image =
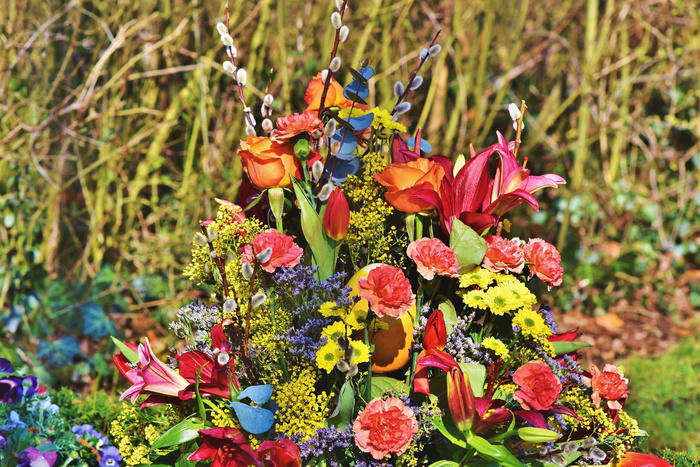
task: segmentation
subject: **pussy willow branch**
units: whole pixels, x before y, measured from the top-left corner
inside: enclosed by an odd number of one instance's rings
[[[243,85],[239,82],[237,72],[238,72],[238,68],[235,62],[235,59],[230,47],[225,45],[226,52],[228,57],[230,61],[234,67],[234,78],[236,82],[238,90],[238,97],[245,109],[249,109],[244,97],[243,89]],[[245,118],[247,121],[248,125],[254,128],[255,127],[252,115],[250,111],[245,112]],[[230,19],[228,2],[227,2],[225,11],[226,17],[226,28],[230,33],[229,23]]]
[[[325,101],[330,84],[333,74],[329,66],[327,69],[328,73],[325,81],[319,105],[318,118],[321,119],[325,108]],[[337,50],[340,42],[340,28],[337,28],[335,36],[334,45],[331,54],[329,64],[335,58],[337,54]],[[346,9],[347,1],[349,0],[344,0],[339,12],[342,20]]]
[[[518,151],[521,144],[522,143],[521,138],[523,127],[525,113],[528,108],[524,100],[521,100],[521,106],[520,111],[521,115],[517,122],[517,130],[514,150],[513,153],[514,157],[517,157]],[[526,164],[528,159],[526,159],[523,168]]]
[[[393,109],[390,115],[394,115],[396,111],[396,106],[401,103],[411,89],[410,89],[412,84],[421,68],[430,57],[430,54],[426,54],[426,57],[421,58],[417,66],[412,73],[408,82],[404,89],[404,92],[398,97]],[[429,44],[426,50],[429,50],[433,46],[434,46],[442,30],[438,30],[434,37]]]

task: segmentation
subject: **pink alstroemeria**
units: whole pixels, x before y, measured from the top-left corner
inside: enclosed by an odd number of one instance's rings
[[[133,404],[139,395],[150,393],[151,397],[141,406],[162,403],[163,399],[172,399],[185,400],[191,398],[193,394],[185,391],[189,384],[187,380],[175,371],[157,359],[146,337],[143,344],[138,345],[139,367],[130,369],[124,376],[134,385],[121,395],[120,401],[130,397]]]

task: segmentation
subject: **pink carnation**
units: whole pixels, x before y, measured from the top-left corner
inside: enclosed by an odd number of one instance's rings
[[[251,263],[258,261],[263,270],[272,273],[279,267],[292,267],[299,264],[303,251],[293,240],[292,237],[285,235],[274,229],[268,229],[255,237],[251,245],[246,245],[243,250],[243,256],[245,260]],[[272,249],[269,258],[262,254],[263,262],[258,255],[268,248]]]
[[[411,306],[415,304],[415,297],[412,292],[410,282],[405,276],[402,270],[394,266],[386,265],[380,265],[370,271],[368,275],[358,281],[359,290],[361,298],[368,300],[371,309],[378,317],[389,316],[396,318],[400,318]]]
[[[487,250],[483,262],[483,267],[493,272],[499,272],[503,271],[517,273],[523,272],[524,264],[524,260],[523,251],[516,243],[509,239],[503,237],[491,235],[484,236],[487,246]]]
[[[513,375],[513,382],[521,387],[513,394],[514,399],[518,401],[525,410],[545,410],[550,409],[560,395],[562,388],[561,383],[553,373],[550,367],[543,361],[533,361],[527,363],[518,369]]]
[[[561,266],[561,256],[555,246],[539,238],[533,238],[523,248],[525,260],[533,264],[528,265],[530,272],[530,279],[535,275],[543,281],[548,284],[548,287],[561,285],[564,270]]]
[[[377,460],[384,459],[392,453],[399,455],[403,454],[409,446],[413,437],[418,431],[418,425],[415,415],[412,410],[408,407],[398,398],[389,398],[385,400],[377,398],[369,402],[365,408],[358,416],[353,425],[356,445],[363,451],[370,453],[373,458]]]
[[[454,251],[437,238],[421,238],[414,241],[408,246],[407,251],[408,256],[415,261],[419,273],[427,280],[432,280],[435,274],[452,277],[458,277],[458,273],[460,266],[456,258]]]
[[[590,367],[591,378],[584,378],[584,382],[592,387],[593,390],[592,399],[596,407],[600,407],[602,399],[606,400],[608,407],[612,410],[621,410],[623,407],[619,401],[628,397],[630,392],[627,385],[628,379],[624,377],[617,366],[609,364],[605,364],[602,374],[597,366],[593,365]]]

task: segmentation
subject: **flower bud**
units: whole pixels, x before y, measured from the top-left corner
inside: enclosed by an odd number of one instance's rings
[[[245,129],[246,135],[253,136],[258,136],[254,127],[250,125],[246,125],[246,131]]]
[[[194,237],[194,241],[199,247],[203,247],[208,244],[206,237],[200,234],[196,234]]]
[[[328,236],[336,241],[343,239],[347,234],[350,221],[350,211],[348,202],[344,193],[338,187],[330,193],[324,213],[323,218],[323,227],[325,232]],[[348,359],[352,362],[352,357]]]
[[[265,118],[262,122],[261,126],[262,126],[263,131],[266,133],[270,133],[273,129],[273,125],[271,120],[267,118]]]
[[[341,9],[343,4],[343,0],[335,0],[336,7],[339,11]]]
[[[333,190],[334,186],[333,184],[329,183],[325,185],[324,185],[320,191],[318,195],[318,199],[323,202],[327,201]]]
[[[263,102],[266,106],[271,107],[274,101],[274,97],[270,94],[266,94],[264,97]]]
[[[318,139],[322,137],[320,136],[323,136],[323,132],[321,130],[317,129],[311,133],[311,137],[314,139]]]
[[[517,131],[518,125],[518,120],[522,119],[522,113],[518,107],[515,103],[511,103],[508,107],[509,114],[512,120],[514,130]],[[521,128],[524,129],[524,120],[521,124]]]
[[[247,72],[244,68],[239,68],[236,73],[236,79],[241,86],[245,86],[247,79]]]
[[[422,85],[423,81],[423,77],[418,75],[414,77],[413,81],[412,81],[409,89],[413,91],[417,89]]]
[[[312,169],[311,167],[313,179],[316,181],[320,180],[323,174],[324,165],[322,161],[318,160],[312,164]]]
[[[342,19],[340,13],[336,12],[333,12],[330,18],[332,26],[337,30],[341,28],[342,24]]]
[[[223,69],[226,73],[233,74],[235,71],[235,66],[229,61],[227,61],[222,64]]]
[[[332,142],[330,148],[330,152],[333,154],[337,154],[339,151],[341,147],[341,142],[336,140]]]
[[[517,430],[519,436],[522,440],[535,443],[540,443],[557,440],[561,436],[554,431],[535,427],[524,427]]]
[[[428,52],[431,57],[434,57],[440,53],[441,49],[441,45],[437,44],[429,48]]]
[[[270,260],[272,253],[272,249],[271,247],[267,247],[262,251],[255,256],[257,261],[261,263],[265,263]]]
[[[351,378],[358,374],[359,369],[358,366],[359,365],[351,365],[349,369],[346,373],[346,378]]]
[[[267,298],[266,294],[261,292],[261,293],[256,294],[251,297],[251,307],[253,308],[257,308],[261,306],[267,299]]]
[[[347,39],[349,34],[349,30],[348,26],[344,25],[340,28],[339,33],[339,41],[344,43]]]
[[[419,59],[422,61],[426,60],[429,56],[429,50],[427,49],[422,49],[419,55]]]
[[[607,455],[603,450],[597,447],[594,447],[590,449],[588,454],[590,458],[596,462],[601,462],[606,459]]]
[[[217,32],[221,35],[228,34],[228,30],[227,26],[223,23],[222,22],[218,22],[216,25]]]
[[[207,237],[210,242],[214,242],[218,237],[218,233],[216,230],[209,228],[207,230]]]
[[[230,355],[226,352],[222,352],[217,355],[217,363],[222,366],[227,365],[230,360]]]
[[[452,367],[447,376],[447,392],[448,406],[454,422],[457,428],[461,431],[465,431],[471,429],[476,412],[475,403],[475,399],[468,376],[458,367]]]
[[[571,455],[578,450],[578,445],[576,442],[570,441],[566,441],[568,442],[564,442],[561,446],[562,451],[565,455],[569,456]]]
[[[285,198],[284,189],[280,187],[275,187],[268,189],[268,197],[270,208],[273,214],[274,218],[278,221],[282,219],[283,215]],[[265,260],[260,262],[266,262]]]
[[[242,265],[241,269],[242,275],[246,281],[249,281],[253,275],[253,268],[250,262],[246,261],[241,264]]]
[[[224,45],[228,47],[232,47],[234,44],[232,36],[227,33],[222,35],[221,36],[221,40],[223,44]]]
[[[322,69],[321,79],[324,84],[328,79],[329,75],[329,71],[328,69],[324,69],[323,71]]]
[[[400,102],[394,109],[394,110],[397,115],[402,114],[409,111],[411,108],[411,104],[408,102]]]
[[[237,57],[237,50],[235,46],[231,46],[226,48],[227,55],[232,59]]]
[[[238,305],[235,299],[234,298],[230,298],[224,302],[223,305],[223,311],[227,313],[233,312],[237,307]]]
[[[336,367],[339,371],[343,372],[347,372],[350,368],[350,365],[344,360],[340,360],[336,363]]]
[[[397,81],[394,85],[393,89],[394,95],[394,96],[398,98],[404,94],[405,88],[402,82],[401,81]]]
[[[334,57],[331,61],[329,67],[330,70],[335,73],[336,72],[340,69],[341,63],[341,59],[338,57]]]
[[[324,128],[324,135],[330,138],[331,137],[335,134],[337,127],[337,123],[334,119],[330,119],[326,124]]]

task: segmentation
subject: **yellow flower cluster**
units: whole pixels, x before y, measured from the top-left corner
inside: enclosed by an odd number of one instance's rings
[[[150,465],[149,454],[152,443],[160,437],[165,430],[162,431],[148,419],[145,411],[130,403],[122,403],[122,409],[116,419],[111,422],[110,433],[113,438],[126,466],[133,466],[141,464]],[[168,410],[161,414],[155,414],[156,418],[164,416],[167,420],[162,425],[170,427],[179,421],[179,417],[174,414],[172,410],[160,407],[145,409],[150,411],[157,410]]]
[[[385,131],[403,133],[407,131],[406,127],[400,123],[393,120],[391,113],[387,110],[376,107],[366,111],[356,108],[348,108],[342,109],[338,112],[339,118],[356,117],[364,116],[369,113],[374,113],[374,118],[371,125],[374,129],[380,130],[379,136],[383,138],[387,138],[391,136],[391,133]]]
[[[316,352],[316,364],[319,368],[331,373],[339,361],[344,359],[351,365],[369,362],[370,356],[370,348],[363,341],[351,339],[353,330],[360,330],[364,328],[366,319],[366,311],[362,312],[335,307],[333,302],[328,302],[320,307],[319,311],[321,315],[328,317],[334,316],[342,319],[324,327],[321,336],[326,338],[326,343]],[[353,348],[352,356],[347,358],[345,350],[340,348],[337,340],[341,337],[349,341],[349,345]]]
[[[532,308],[523,307],[515,315],[512,322],[513,326],[519,326],[521,335],[522,334],[536,339],[547,338],[553,333],[545,321],[544,317]]]
[[[342,187],[343,191],[353,202],[358,207],[351,212],[349,229],[345,241],[349,251],[352,262],[356,265],[362,265],[376,262],[401,266],[402,257],[397,259],[390,254],[393,247],[403,250],[407,245],[405,239],[399,239],[399,232],[393,224],[387,231],[387,218],[395,211],[383,198],[384,188],[374,180],[374,174],[382,171],[387,166],[386,162],[381,154],[371,152],[360,157],[365,167],[359,174],[348,176]]]
[[[206,227],[210,238],[205,238],[203,234],[197,233],[193,239],[192,262],[182,273],[199,284],[205,283],[214,284],[214,292],[221,295],[223,291],[220,273],[211,253],[210,242],[216,254],[224,258],[237,255],[243,245],[250,243],[257,234],[263,231],[263,225],[255,218],[240,219],[241,213],[241,208],[232,204],[223,204],[219,207],[215,220]],[[241,272],[241,261],[226,260],[225,271],[228,283],[235,290],[242,293],[249,289],[249,282],[243,279]],[[242,306],[247,301],[236,297]]]
[[[238,422],[235,418],[232,411],[229,407],[217,404],[211,407],[212,411],[210,412],[212,423],[217,427],[223,427],[240,428],[240,424]]]
[[[615,425],[607,413],[601,408],[596,408],[593,404],[590,395],[586,394],[581,387],[569,387],[562,395],[562,401],[581,417],[582,421],[568,415],[564,415],[565,422],[573,429],[579,428],[589,429],[593,428],[595,432],[599,433],[599,441],[602,441],[607,436],[615,433],[616,429]]]
[[[299,435],[302,441],[308,439],[314,434],[316,430],[324,426],[328,401],[330,397],[326,392],[315,393],[315,384],[320,378],[319,372],[309,369],[293,371],[289,382],[279,384],[275,386],[273,398],[278,407],[276,415],[277,424],[276,429],[281,433],[291,436]]]
[[[513,276],[491,272],[483,268],[477,268],[460,277],[460,287],[467,287],[476,285],[481,288],[462,292],[462,297],[465,304],[470,307],[487,310],[496,315],[510,314],[521,308],[528,308],[537,302],[535,295],[530,292],[526,285]],[[496,285],[490,285],[495,281]]]
[[[501,341],[491,336],[490,336],[483,339],[481,343],[483,347],[494,352],[497,356],[505,360],[507,360],[510,354],[508,349],[505,344]]]

